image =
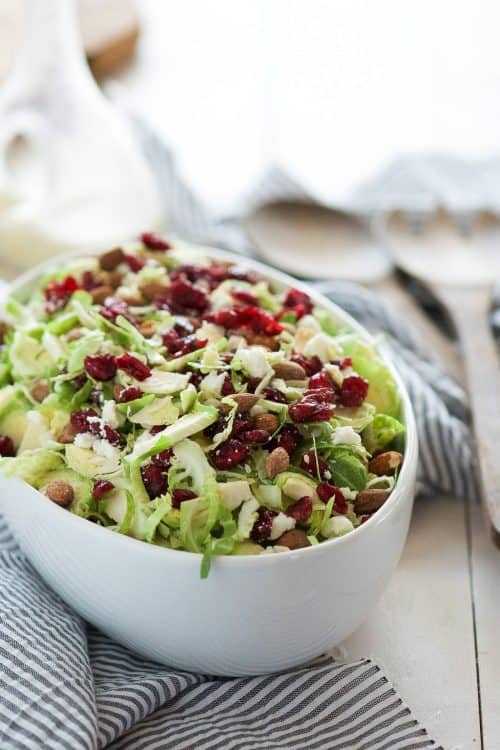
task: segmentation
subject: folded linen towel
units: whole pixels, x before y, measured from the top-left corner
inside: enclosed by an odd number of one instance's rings
[[[412,750],[438,747],[405,706],[377,664],[368,659],[343,664],[327,657],[290,672],[248,678],[228,679],[178,672],[145,660],[88,626],[47,587],[23,556],[5,525],[0,524],[0,747],[8,749],[95,750],[103,748],[199,750],[271,750],[298,749]],[[451,492],[457,495],[474,497],[477,492],[464,392],[431,360],[416,335],[371,293],[352,284],[340,283],[334,285],[331,297],[373,332],[382,332],[410,392],[417,418],[421,444],[419,484],[425,492]],[[214,222],[179,178],[168,150],[143,126],[140,134],[169,207],[170,223],[176,234],[190,239],[251,253],[248,241],[236,223]],[[263,199],[292,196],[310,200],[294,183],[275,173],[270,184],[259,189]]]

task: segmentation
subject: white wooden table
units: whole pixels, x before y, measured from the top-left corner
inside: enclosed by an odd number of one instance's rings
[[[326,196],[334,198],[397,153],[431,149],[478,157],[500,150],[500,115],[498,34],[500,7],[492,0],[380,2],[373,4],[364,2],[257,0],[251,3],[140,0],[144,31],[136,63],[119,77],[137,106],[176,150],[183,171],[213,208],[224,210],[252,184],[269,158],[285,163]],[[409,538],[401,561],[388,589],[367,622],[340,649],[342,657],[371,656],[379,662],[403,698],[430,733],[444,748],[500,750],[500,553],[489,541],[478,506],[448,496],[417,500]],[[431,332],[432,348],[460,378],[460,362],[447,343]],[[405,312],[420,325],[410,308]]]

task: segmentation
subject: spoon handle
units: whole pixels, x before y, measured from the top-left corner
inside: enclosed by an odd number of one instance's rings
[[[500,365],[498,351],[491,329],[489,319],[492,301],[492,290],[490,286],[456,287],[437,285],[434,288],[452,316],[462,345],[475,434],[480,475],[482,485],[484,506],[494,530],[500,534]]]

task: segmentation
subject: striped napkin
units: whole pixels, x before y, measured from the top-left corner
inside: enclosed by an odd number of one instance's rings
[[[368,658],[345,664],[326,657],[293,671],[259,677],[231,679],[179,672],[145,660],[91,628],[45,585],[23,556],[6,527],[0,522],[0,748],[7,750],[95,750],[108,747],[142,750],[289,750],[415,750],[419,748],[440,749],[411,714],[377,664]],[[465,394],[431,359],[416,335],[372,294],[352,284],[338,283],[330,296],[373,332],[384,331],[393,356],[409,390],[416,413],[421,442],[420,487],[425,492],[449,492],[459,496],[474,496],[476,490]],[[214,222],[177,174],[169,151],[143,126],[139,133],[168,205],[170,223],[174,232],[188,239],[217,244],[249,254],[251,246],[236,222]],[[248,204],[279,197],[311,199],[295,184],[279,172],[271,174]]]

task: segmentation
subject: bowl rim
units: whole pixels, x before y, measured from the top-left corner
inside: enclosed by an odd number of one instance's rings
[[[396,383],[401,400],[406,434],[405,458],[397,482],[388,499],[367,521],[345,535],[323,541],[309,547],[284,551],[277,554],[242,555],[217,555],[217,565],[239,566],[268,564],[268,560],[289,560],[320,553],[366,536],[376,525],[386,520],[403,502],[412,502],[413,494],[406,491],[408,483],[413,484],[413,473],[418,459],[418,437],[414,413],[407,390],[387,348],[341,307],[313,288],[308,284],[255,259],[205,244],[187,242],[176,238],[173,249],[181,251],[193,251],[197,254],[205,255],[214,260],[228,261],[258,271],[263,277],[287,287],[294,287],[309,294],[315,302],[329,310],[342,320],[366,342],[375,348],[390,371]],[[76,523],[82,530],[87,527],[88,533],[107,534],[119,544],[134,545],[129,548],[143,549],[145,554],[162,555],[166,561],[172,554],[180,562],[182,556],[185,560],[200,561],[203,554],[160,546],[116,532],[106,527],[90,523],[86,519],[69,512],[53,503],[48,503],[47,507],[70,523]],[[23,273],[1,290],[0,308],[7,297],[21,295],[40,278],[59,264],[82,257],[98,255],[94,249],[84,249],[56,255]],[[28,487],[47,500],[42,493],[21,480],[0,476],[0,481],[12,481]]]

